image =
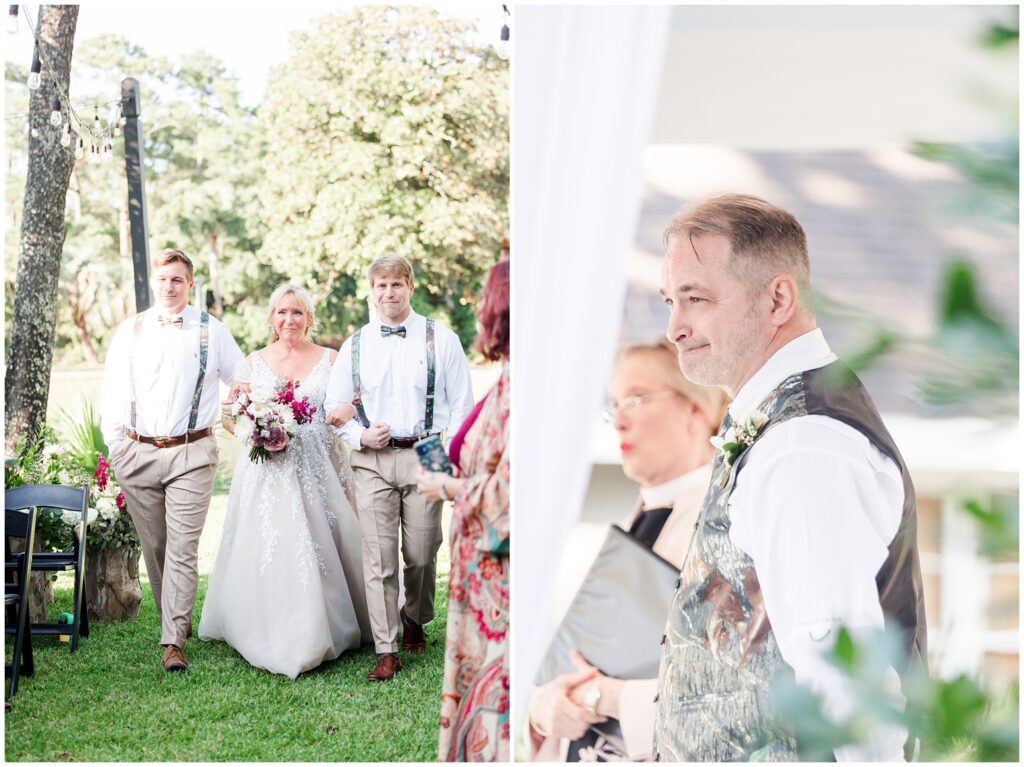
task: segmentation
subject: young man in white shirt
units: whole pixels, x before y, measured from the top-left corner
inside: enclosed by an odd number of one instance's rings
[[[427,435],[445,433],[450,439],[474,407],[468,364],[459,339],[453,331],[413,311],[410,302],[415,287],[411,263],[400,255],[381,257],[369,267],[369,282],[378,317],[344,342],[331,371],[325,402],[327,414],[343,403],[356,405],[356,415],[339,430],[342,437],[353,449],[351,459],[355,485],[356,511],[361,524],[365,588],[378,660],[367,678],[372,681],[390,680],[400,669],[397,638],[399,620],[403,628],[402,649],[414,653],[425,650],[424,625],[434,618],[436,556],[442,540],[440,501],[432,504],[416,491],[416,476],[420,466],[413,444]],[[398,531],[402,534],[405,604],[398,608]]]
[[[210,501],[218,459],[218,449],[212,428],[220,412],[219,382],[230,383],[239,375],[247,380],[244,357],[230,333],[220,321],[187,304],[193,283],[193,263],[183,252],[167,248],[152,260],[151,286],[156,306],[123,321],[118,327],[106,357],[101,400],[101,427],[116,474],[141,543],[147,571],[160,620],[164,668],[168,671],[182,671],[190,666],[182,650],[192,630],[192,616],[198,582],[198,546]]]
[[[808,254],[804,231],[793,216],[755,197],[725,194],[679,211],[666,231],[661,292],[671,311],[667,336],[677,346],[681,371],[693,382],[723,387],[734,400],[721,432],[724,443],[716,453],[712,483],[704,503],[663,638],[655,730],[654,758],[669,761],[728,761],[749,759],[755,750],[765,760],[796,759],[798,746],[790,735],[767,734],[774,710],[767,684],[778,672],[788,673],[823,697],[827,714],[840,720],[852,707],[849,681],[824,659],[841,624],[857,635],[885,627],[898,635],[910,663],[926,663],[925,616],[917,547],[914,490],[902,459],[860,380],[833,355],[816,323],[811,304]],[[902,760],[906,730],[876,727],[867,744],[834,749],[838,760]],[[889,668],[888,680],[897,706],[900,701],[898,672]]]

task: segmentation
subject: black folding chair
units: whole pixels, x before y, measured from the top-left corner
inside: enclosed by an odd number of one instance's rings
[[[31,633],[38,635],[71,635],[70,648],[72,652],[77,650],[79,636],[89,636],[87,612],[84,596],[85,586],[85,562],[88,521],[88,485],[78,488],[59,485],[26,485],[5,491],[5,509],[10,510],[34,508],[46,508],[75,511],[79,514],[81,522],[80,535],[72,535],[73,545],[71,550],[55,552],[36,552],[32,559],[32,572],[74,571],[74,583],[73,624],[69,626],[61,623],[31,623]]]
[[[31,676],[34,672],[31,637],[29,626],[29,586],[35,533],[36,509],[30,508],[26,510],[5,510],[5,634],[13,634],[15,638],[12,662],[5,665],[5,677],[9,676],[8,697],[14,697],[20,676]],[[11,538],[24,540],[24,550],[12,551]]]

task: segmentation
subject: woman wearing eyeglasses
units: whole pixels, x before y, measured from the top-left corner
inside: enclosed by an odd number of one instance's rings
[[[722,390],[692,384],[680,373],[675,348],[663,338],[655,344],[624,347],[616,354],[609,390],[609,406],[604,416],[618,432],[624,474],[640,485],[640,498],[621,526],[646,546],[678,568],[682,565],[697,515],[710,481],[713,450],[709,440],[717,431],[728,403]],[[627,680],[606,677],[589,665],[577,652],[572,655],[578,672],[562,675],[536,690],[529,705],[531,757],[538,761],[644,760],[649,757],[652,743],[657,679]],[[608,753],[609,744],[599,741],[589,725],[618,718],[623,733],[627,754]]]

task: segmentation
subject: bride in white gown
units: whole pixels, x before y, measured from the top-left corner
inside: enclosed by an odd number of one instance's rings
[[[326,424],[323,407],[326,384],[335,352],[305,340],[315,321],[311,296],[301,286],[283,285],[275,290],[270,301],[270,322],[274,329],[274,342],[249,356],[252,387],[280,388],[289,380],[297,382],[296,397],[305,397],[317,408],[310,423],[298,426],[300,435],[263,463],[251,462],[245,449],[239,454],[230,491],[225,525],[213,572],[210,576],[199,629],[200,639],[225,641],[254,666],[293,678],[372,639],[363,586],[360,529],[351,504],[351,471],[344,447]],[[332,414],[331,423],[340,423],[352,416],[347,404]]]

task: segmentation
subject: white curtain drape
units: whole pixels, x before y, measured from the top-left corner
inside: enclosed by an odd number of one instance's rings
[[[513,22],[512,128],[513,352],[513,603],[513,725],[520,730],[532,680],[556,624],[550,601],[564,540],[580,513],[590,469],[588,450],[592,427],[600,407],[621,319],[625,284],[625,258],[632,249],[641,201],[641,155],[650,135],[671,13],[669,6],[516,6]]]

